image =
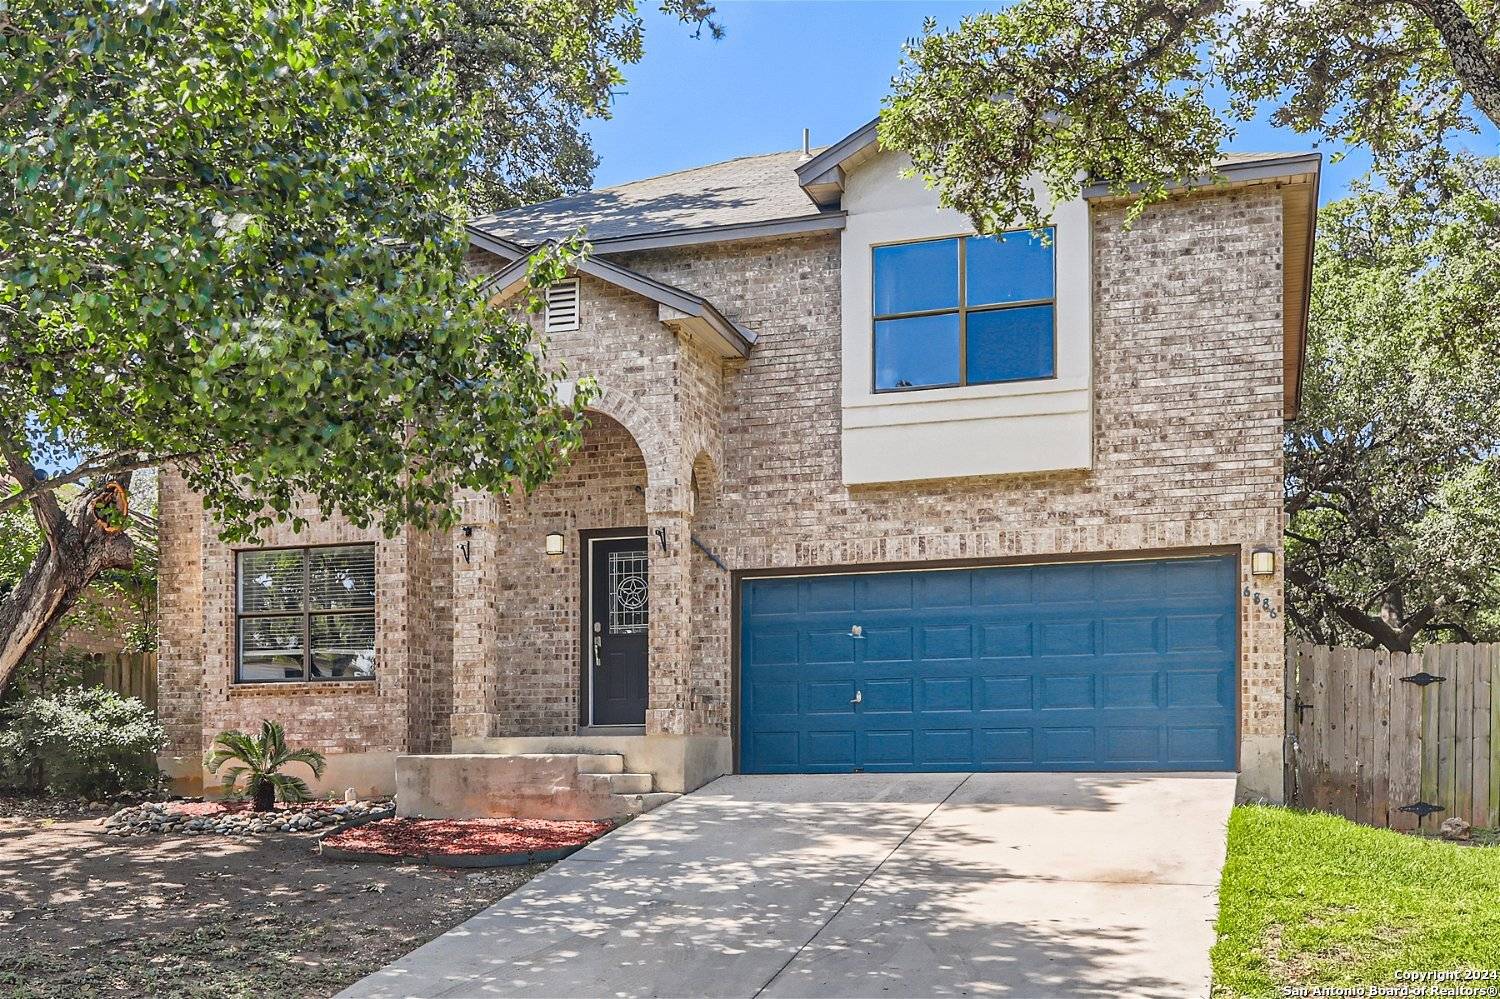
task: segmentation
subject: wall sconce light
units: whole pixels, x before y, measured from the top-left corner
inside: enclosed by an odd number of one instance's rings
[[[553,531],[547,534],[545,538],[545,554],[550,557],[555,557],[562,556],[565,552],[565,539],[562,533]]]
[[[466,539],[457,547],[463,557],[465,564],[469,564],[471,559],[472,547],[472,539],[474,528],[472,525],[463,525],[461,529],[463,536]]]
[[[1250,571],[1253,576],[1262,576],[1274,574],[1276,562],[1274,550],[1267,547],[1256,547],[1251,554]]]

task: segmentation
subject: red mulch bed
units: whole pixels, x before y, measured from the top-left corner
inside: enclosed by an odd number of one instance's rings
[[[538,852],[586,844],[613,828],[610,822],[513,819],[437,820],[402,818],[381,820],[341,831],[325,838],[323,843],[338,849],[388,856],[480,856]]]

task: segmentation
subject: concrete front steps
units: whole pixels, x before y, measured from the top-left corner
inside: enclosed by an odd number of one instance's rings
[[[626,772],[622,755],[615,753],[470,753],[456,754],[398,756],[396,763],[397,815],[436,818],[477,818],[500,817],[617,821],[641,814],[679,796],[656,790],[656,777],[650,772]]]

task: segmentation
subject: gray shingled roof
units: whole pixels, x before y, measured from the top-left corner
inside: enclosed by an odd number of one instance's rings
[[[800,187],[795,169],[803,157],[800,149],[739,158],[521,207],[476,219],[471,225],[488,234],[528,244],[571,236],[580,226],[586,226],[591,240],[815,217],[823,214]]]

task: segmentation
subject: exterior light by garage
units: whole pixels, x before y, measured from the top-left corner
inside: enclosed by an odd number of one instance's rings
[[[1275,554],[1273,549],[1266,547],[1258,547],[1252,551],[1250,569],[1252,575],[1259,576],[1272,575],[1275,571]]]
[[[556,531],[547,533],[545,540],[545,555],[553,557],[561,556],[565,553],[564,535]]]

